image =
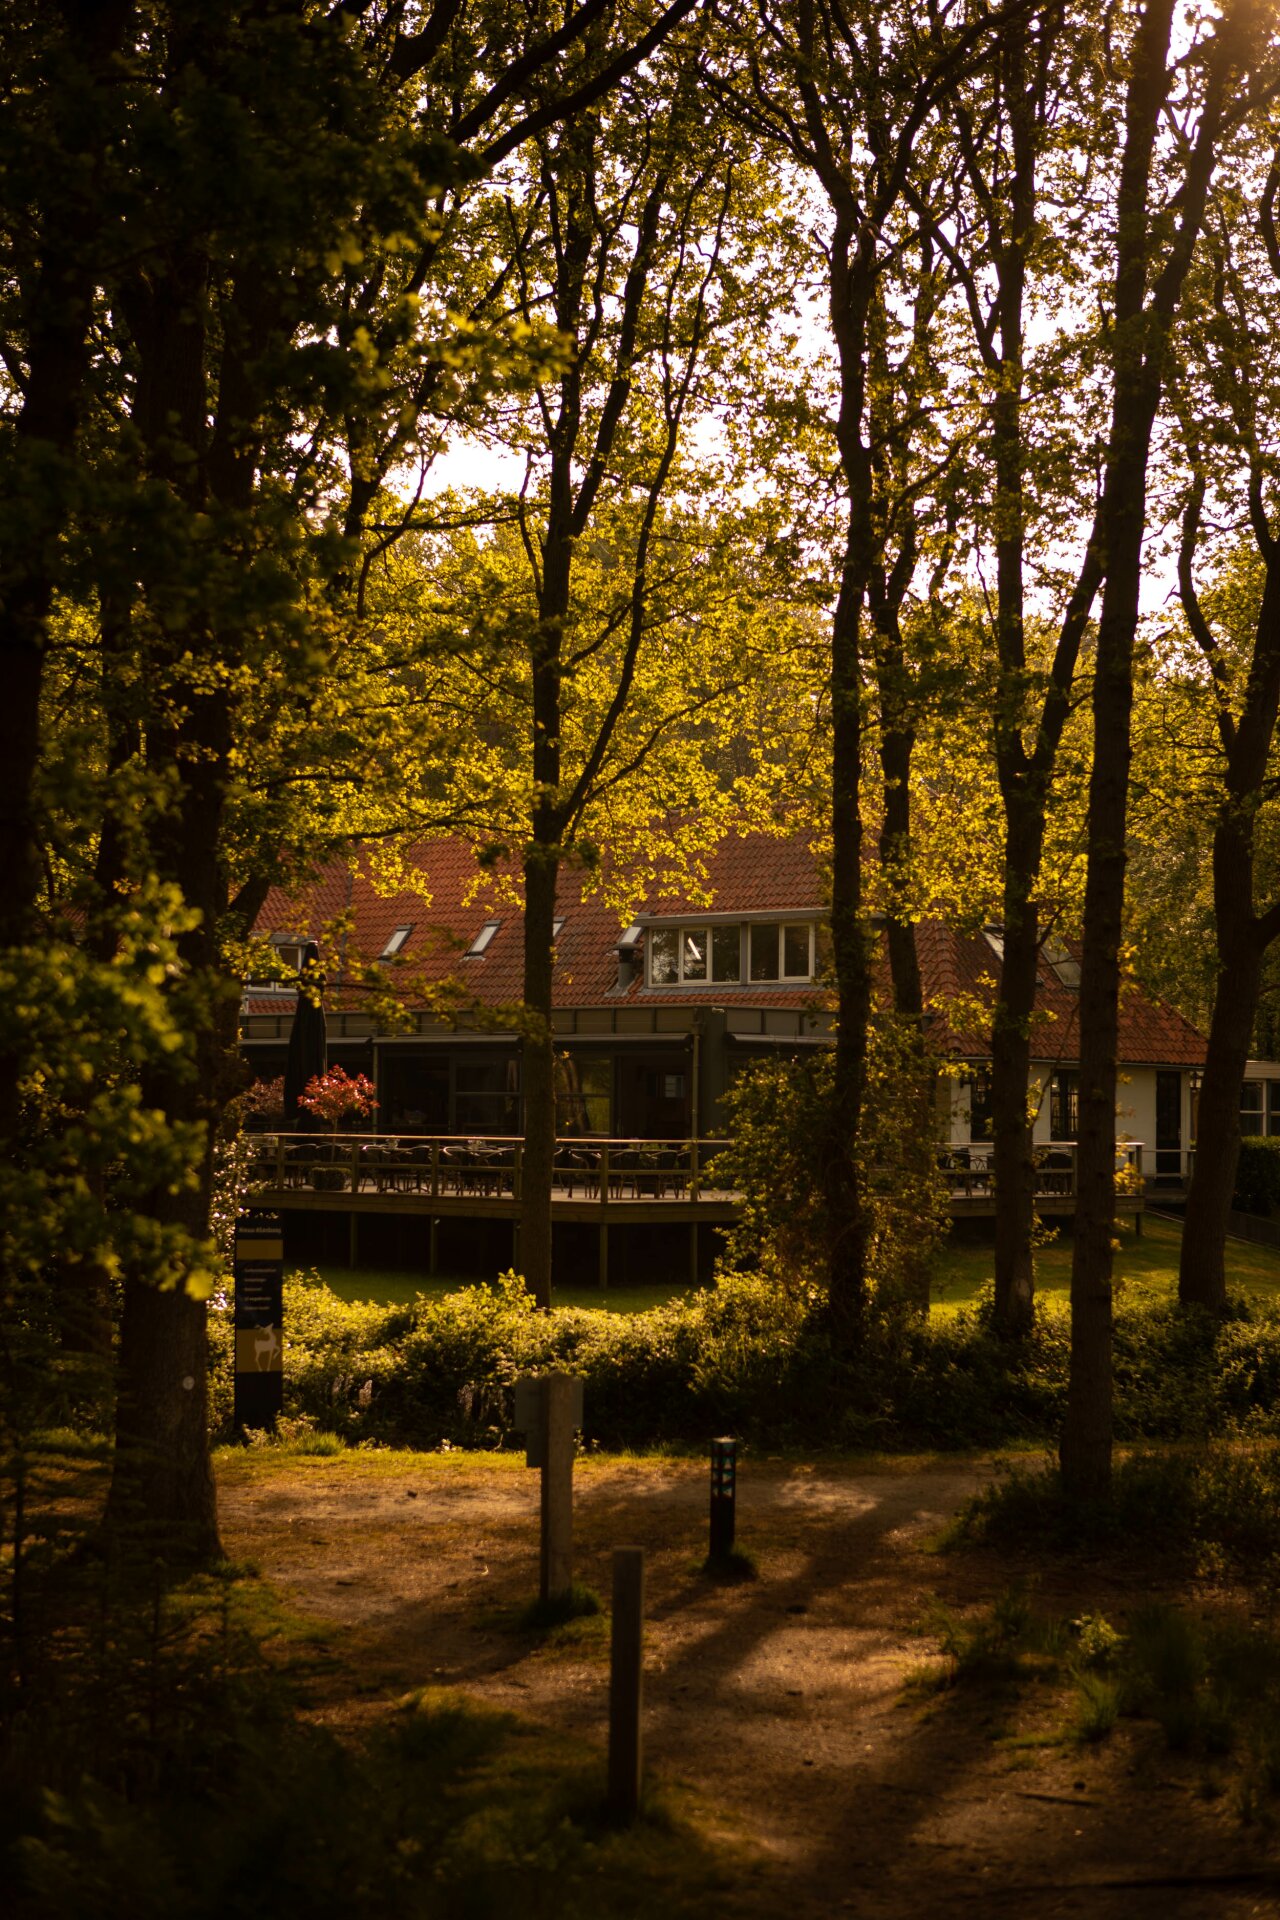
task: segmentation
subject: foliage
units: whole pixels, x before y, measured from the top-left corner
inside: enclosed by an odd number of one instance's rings
[[[1060,1421],[1068,1376],[1069,1323],[1065,1313],[1044,1305],[1026,1343],[999,1338],[981,1311],[877,1330],[854,1360],[839,1352],[804,1300],[761,1275],[733,1276],[644,1313],[617,1315],[574,1306],[538,1313],[517,1276],[394,1307],[344,1303],[314,1276],[295,1274],[286,1282],[284,1363],[288,1412],[349,1441],[414,1446],[502,1446],[512,1431],[512,1382],[524,1372],[561,1366],[584,1377],[586,1440],[608,1448],[702,1442],[726,1430],[762,1446],[975,1448],[1051,1437]],[[1121,1302],[1116,1321],[1117,1434],[1130,1442],[1247,1432],[1260,1440],[1280,1430],[1280,1312],[1239,1306],[1228,1322],[1172,1305]],[[211,1397],[217,1434],[230,1434],[230,1340],[225,1306],[213,1317]]]
[[[1233,1205],[1242,1211],[1266,1217],[1280,1214],[1280,1138],[1266,1137],[1246,1137],[1241,1142],[1238,1161]]]
[[[830,1116],[834,1071],[829,1052],[793,1061],[766,1061],[741,1074],[728,1096],[730,1143],[716,1155],[716,1178],[743,1194],[742,1215],[728,1237],[728,1268],[752,1267],[809,1306],[823,1299],[830,1231],[821,1160],[831,1136]],[[882,1013],[873,1027],[869,1048],[866,1103],[858,1150],[858,1173],[869,1218],[869,1271],[875,1314],[886,1327],[920,1299],[918,1280],[945,1228],[945,1199],[938,1169],[931,1102],[926,1116],[913,1092],[922,1071],[918,1049],[906,1025]]]
[[[373,1082],[365,1074],[348,1075],[342,1067],[335,1066],[322,1075],[313,1076],[299,1096],[298,1104],[300,1108],[326,1122],[336,1131],[344,1120],[364,1119],[370,1117],[379,1104]]]
[[[240,1097],[240,1108],[244,1116],[279,1124],[284,1119],[284,1076],[280,1075],[270,1080],[256,1079]]]

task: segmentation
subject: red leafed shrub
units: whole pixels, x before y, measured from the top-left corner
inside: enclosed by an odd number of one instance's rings
[[[284,1080],[282,1075],[270,1080],[260,1079],[254,1081],[240,1098],[244,1115],[277,1122],[284,1120]]]
[[[333,1067],[323,1075],[313,1077],[299,1097],[299,1107],[331,1125],[336,1130],[343,1121],[368,1118],[378,1106],[373,1082],[361,1073],[350,1077],[342,1067]]]

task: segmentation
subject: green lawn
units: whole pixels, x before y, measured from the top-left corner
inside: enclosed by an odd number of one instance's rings
[[[1147,1215],[1141,1239],[1125,1229],[1116,1258],[1117,1298],[1168,1297],[1176,1288],[1180,1228],[1173,1221]],[[475,1282],[456,1276],[434,1276],[369,1268],[350,1269],[326,1265],[318,1269],[328,1286],[343,1300],[395,1304],[408,1303],[421,1293],[432,1299]],[[931,1296],[935,1310],[949,1313],[974,1304],[982,1288],[993,1280],[993,1251],[989,1240],[985,1243],[951,1243],[943,1248],[936,1265]],[[1236,1240],[1228,1241],[1228,1284],[1254,1298],[1270,1300],[1280,1297],[1280,1252]],[[603,1293],[595,1287],[556,1287],[556,1304],[631,1313],[658,1305],[686,1290],[680,1284],[611,1287]],[[1044,1295],[1066,1297],[1070,1285],[1071,1238],[1062,1234],[1037,1254],[1037,1286]]]
[[[324,1264],[317,1269],[328,1286],[342,1299],[388,1305],[409,1303],[420,1294],[433,1299],[477,1283],[474,1278],[445,1275],[428,1277],[421,1274],[368,1268],[349,1268]],[[663,1303],[685,1290],[676,1284],[610,1287],[603,1292],[594,1286],[577,1287],[557,1286],[555,1293],[556,1305],[595,1308],[615,1312],[638,1312]]]
[[[1181,1229],[1173,1220],[1146,1215],[1141,1238],[1128,1229],[1122,1231],[1114,1265],[1117,1299],[1169,1297],[1176,1289]],[[992,1281],[994,1270],[992,1245],[950,1243],[941,1251],[935,1271],[931,1295],[935,1308],[947,1313],[974,1304],[982,1287]],[[1255,1299],[1274,1300],[1280,1293],[1280,1252],[1232,1239],[1227,1244],[1228,1285]],[[1062,1234],[1037,1253],[1037,1288],[1043,1295],[1065,1297],[1069,1294],[1072,1245],[1070,1234]]]

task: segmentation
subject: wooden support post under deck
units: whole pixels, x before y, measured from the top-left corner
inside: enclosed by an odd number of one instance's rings
[[[607,1224],[602,1221],[599,1231],[598,1268],[598,1283],[601,1291],[607,1290],[608,1284],[609,1256],[609,1229]]]
[[[358,1215],[353,1205],[349,1217],[349,1268],[354,1271],[358,1265]]]
[[[432,1215],[429,1221],[429,1275],[433,1277],[437,1273],[438,1259],[438,1216]]]

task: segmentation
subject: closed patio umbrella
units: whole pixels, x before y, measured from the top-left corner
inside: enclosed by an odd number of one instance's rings
[[[284,1116],[287,1129],[314,1125],[313,1117],[298,1107],[299,1098],[313,1078],[327,1071],[327,1040],[325,1016],[320,998],[325,982],[319,970],[320,955],[317,943],[309,942],[304,949],[301,972],[305,987],[300,985],[294,1019],[290,1035],[284,1083]]]

